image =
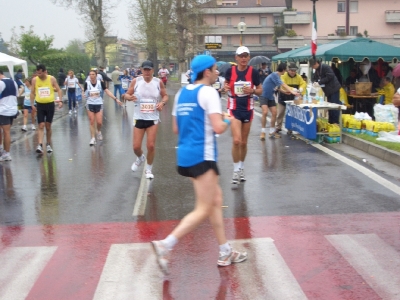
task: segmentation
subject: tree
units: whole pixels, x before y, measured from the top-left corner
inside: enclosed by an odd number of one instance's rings
[[[95,40],[95,54],[97,61],[97,65],[107,66],[107,62],[105,52],[107,41],[106,37],[108,21],[112,16],[112,10],[116,7],[117,0],[108,0],[103,2],[103,0],[52,0],[53,3],[69,8],[71,7],[75,9],[78,14],[80,15],[87,28],[86,27],[87,38]]]
[[[8,52],[8,46],[3,39],[1,33],[0,34],[0,52],[5,53],[7,54]]]
[[[16,29],[12,27],[12,37],[10,41],[10,48],[11,52],[15,53],[19,56],[23,58],[27,59],[32,63],[36,65],[44,55],[54,53],[59,51],[52,48],[51,49],[54,38],[53,36],[49,36],[44,35],[44,39],[33,32],[33,26],[30,26],[28,30],[26,31],[24,26],[20,26],[21,34],[16,33]]]
[[[71,53],[84,53],[84,47],[83,42],[79,39],[74,39],[69,41],[65,50],[66,52]]]

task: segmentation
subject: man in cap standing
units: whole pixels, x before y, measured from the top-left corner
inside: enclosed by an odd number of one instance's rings
[[[225,77],[224,89],[228,92],[228,112],[233,118],[231,126],[232,135],[233,139],[232,154],[234,166],[234,170],[232,180],[232,184],[238,184],[242,181],[245,181],[244,168],[244,162],[247,152],[247,143],[254,113],[254,104],[253,95],[261,95],[262,91],[262,86],[260,82],[260,78],[257,70],[252,67],[247,65],[250,59],[250,52],[248,48],[244,46],[237,47],[235,58],[238,66],[233,66],[227,70]]]
[[[306,83],[303,79],[301,75],[297,74],[298,67],[295,63],[291,62],[289,65],[287,70],[281,77],[282,82],[288,85],[291,89],[299,92],[299,93],[304,95],[306,91]],[[279,95],[278,108],[276,126],[276,130],[278,133],[281,131],[284,117],[285,115],[286,105],[285,101],[293,100],[295,96],[287,91],[281,89]]]
[[[217,165],[217,154],[215,133],[220,134],[226,131],[233,119],[230,115],[222,115],[220,99],[217,92],[211,85],[216,81],[217,75],[216,61],[213,57],[205,55],[198,55],[193,60],[191,66],[193,83],[184,87],[176,94],[173,111],[173,130],[178,135],[177,166],[178,174],[192,179],[196,197],[195,209],[183,218],[177,227],[163,240],[152,242],[160,268],[164,273],[168,274],[168,256],[170,252],[180,239],[197,228],[204,220],[209,219],[219,244],[219,257],[216,263],[220,266],[227,266],[233,263],[241,262],[247,259],[247,253],[234,251],[226,239],[222,211],[222,192],[218,180],[219,171]]]
[[[152,166],[155,154],[155,145],[158,126],[160,117],[158,112],[162,111],[168,100],[166,89],[162,81],[158,78],[153,77],[154,69],[153,63],[150,61],[144,61],[141,67],[143,75],[132,80],[132,81],[124,97],[127,101],[135,101],[134,116],[133,145],[133,151],[137,157],[136,161],[132,164],[131,169],[135,172],[146,159],[142,150],[142,142],[145,134],[147,134],[147,163],[145,173],[147,179],[153,179]]]
[[[313,78],[314,85],[321,87],[325,94],[329,103],[342,104],[340,100],[340,90],[341,86],[331,67],[329,65],[323,64],[313,58],[309,60],[309,64],[315,71]],[[340,112],[337,110],[328,110],[329,120],[329,124],[339,124],[339,118]]]
[[[120,96],[121,97],[124,92],[122,89],[122,84],[120,79],[120,75],[122,75],[118,66],[116,66],[114,71],[111,73],[111,77],[114,87],[114,96],[117,97],[117,92],[119,92]]]

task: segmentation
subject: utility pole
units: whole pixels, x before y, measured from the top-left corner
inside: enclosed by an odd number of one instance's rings
[[[349,21],[350,17],[350,0],[346,0],[346,24],[345,28],[347,37],[350,33],[350,19]]]

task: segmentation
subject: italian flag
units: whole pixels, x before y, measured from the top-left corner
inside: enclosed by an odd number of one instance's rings
[[[311,51],[313,56],[317,55],[316,54],[317,48],[317,23],[315,6],[315,2],[313,2],[313,23],[311,41]]]

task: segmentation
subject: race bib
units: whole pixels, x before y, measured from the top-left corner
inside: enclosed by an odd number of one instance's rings
[[[243,87],[247,86],[251,86],[251,82],[244,81],[234,82],[234,91],[236,95],[241,96],[248,95],[243,92]]]
[[[127,81],[122,81],[122,88],[124,89],[128,89],[129,86],[129,82]]]
[[[221,88],[221,83],[219,82],[217,82],[213,84],[213,88],[218,90],[219,89]]]
[[[50,88],[48,87],[39,87],[38,89],[38,93],[40,98],[45,98],[50,97]]]
[[[76,83],[74,82],[76,81],[68,81],[68,87],[71,88],[75,88]]]
[[[156,107],[156,105],[154,101],[150,99],[142,99],[140,103],[140,109],[141,113],[153,113],[155,111]]]
[[[100,92],[98,91],[90,91],[90,97],[92,98],[96,98],[100,97]]]

